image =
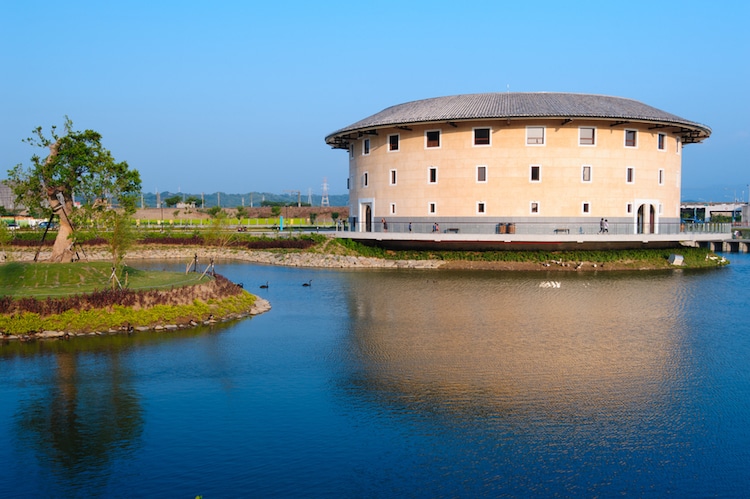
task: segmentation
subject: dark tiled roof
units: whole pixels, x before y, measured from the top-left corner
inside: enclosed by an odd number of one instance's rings
[[[698,142],[711,135],[711,129],[704,125],[690,121],[634,100],[616,97],[597,95],[565,93],[506,93],[500,92],[449,96],[414,101],[393,106],[330,134],[326,138],[326,142],[335,147],[351,133],[390,127],[439,122],[470,120],[497,119],[561,118],[566,119],[584,118],[623,121],[646,122],[678,128],[685,142]]]

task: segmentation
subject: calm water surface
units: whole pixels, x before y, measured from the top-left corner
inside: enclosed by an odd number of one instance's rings
[[[216,270],[271,301],[273,310],[261,316],[214,327],[171,333],[155,333],[0,346],[0,497],[375,497],[744,497],[750,487],[750,331],[746,288],[750,282],[750,256],[732,254],[730,268],[706,272],[557,274],[426,271],[340,271],[281,268],[222,262]],[[184,269],[183,264],[148,262],[140,267]],[[560,288],[539,286],[548,281],[560,281]],[[257,289],[268,280],[269,290]]]

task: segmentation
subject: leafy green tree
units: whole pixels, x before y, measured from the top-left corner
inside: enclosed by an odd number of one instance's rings
[[[273,205],[271,208],[272,215],[275,217],[280,215],[281,211],[281,206],[277,205]]]
[[[179,195],[174,195],[164,199],[164,204],[168,207],[174,207],[179,203],[182,201],[182,197]]]
[[[33,131],[33,136],[23,140],[33,146],[49,150],[45,159],[36,154],[31,157],[31,167],[25,168],[21,163],[8,172],[9,183],[19,201],[33,211],[49,214],[55,213],[59,218],[59,228],[50,259],[55,262],[70,262],[73,258],[72,242],[74,230],[71,221],[74,214],[73,194],[82,202],[84,207],[101,214],[115,204],[120,206],[117,212],[122,217],[135,212],[136,200],[141,188],[140,172],[129,168],[126,162],[116,162],[109,151],[101,145],[101,134],[92,130],[75,131],[71,120],[66,115],[63,134],[58,134],[54,125],[46,137],[40,126]]]
[[[74,210],[71,219],[77,227],[87,226],[92,227],[95,234],[105,240],[112,256],[112,265],[119,268],[126,253],[132,246],[136,238],[132,223],[132,216],[136,210],[135,196],[121,196],[120,201],[121,206],[115,207],[105,202],[96,202],[84,205]]]
[[[248,213],[246,208],[241,206],[236,208],[236,212],[237,218],[241,220],[241,219],[246,217]]]
[[[228,215],[224,210],[217,206],[216,206],[206,210],[211,216],[211,224],[207,231],[205,232],[204,237],[208,244],[214,246],[224,247],[230,244],[234,238],[234,233],[226,230],[228,222]]]
[[[309,214],[310,224],[313,225],[314,225],[318,215],[317,213],[312,212]]]
[[[106,240],[112,255],[112,265],[119,268],[126,253],[132,246],[136,239],[136,235],[133,229],[131,221],[132,212],[126,210],[106,209],[101,209],[97,215],[98,220],[100,221],[105,229],[100,235]]]
[[[710,221],[713,223],[728,223],[732,222],[732,217],[728,215],[726,215],[712,214],[711,217]]]
[[[206,209],[206,213],[211,217],[215,219],[226,216],[226,214],[220,206],[213,206],[213,207]]]
[[[200,200],[201,199],[196,196],[193,195],[189,196],[185,199],[185,203],[189,205],[190,204],[197,206],[200,204]]]

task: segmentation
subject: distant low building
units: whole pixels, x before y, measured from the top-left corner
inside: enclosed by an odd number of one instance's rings
[[[15,195],[10,187],[6,183],[5,181],[0,181],[0,206],[4,207],[6,211],[13,212],[13,213],[25,211],[25,206],[21,204],[17,204],[16,201]]]
[[[486,93],[433,98],[395,105],[328,135],[325,139],[329,146],[347,151],[349,163],[348,183],[351,225],[354,231],[383,231],[385,222],[392,230],[429,232],[439,227],[477,233],[491,232],[510,224],[547,231],[557,227],[575,226],[580,230],[599,230],[599,223],[605,219],[631,233],[659,233],[661,225],[680,226],[681,163],[684,145],[701,142],[712,134],[710,128],[633,100],[608,96],[566,93]]]

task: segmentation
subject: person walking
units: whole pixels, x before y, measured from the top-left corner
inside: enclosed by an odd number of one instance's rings
[[[604,231],[605,225],[605,221],[602,217],[600,221],[600,229],[599,234],[603,233]]]

